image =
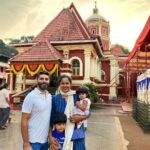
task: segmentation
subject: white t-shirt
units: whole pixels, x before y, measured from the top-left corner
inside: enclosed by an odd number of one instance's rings
[[[0,108],[6,108],[10,107],[9,104],[6,99],[10,100],[9,99],[9,90],[5,89],[1,89],[3,90],[0,90]]]
[[[32,92],[27,95],[23,103],[22,110],[22,112],[27,113],[29,113],[31,116],[28,122],[28,130],[29,142],[34,143],[43,143],[47,142],[48,138],[49,129],[50,125],[50,120],[52,104],[52,95],[47,92],[46,94],[42,94],[40,90],[37,88],[35,88]]]

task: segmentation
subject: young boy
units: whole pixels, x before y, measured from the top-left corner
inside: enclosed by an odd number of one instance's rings
[[[52,136],[57,140],[60,145],[60,148],[57,150],[62,150],[63,148],[63,146],[65,138],[65,128],[67,120],[67,118],[65,114],[63,113],[58,113],[54,115],[53,122],[53,127]]]
[[[89,96],[88,92],[88,88],[84,86],[82,86],[78,88],[76,92],[76,93],[79,98],[81,100],[76,102],[76,106],[74,110],[72,115],[89,115],[89,111],[91,103],[90,99],[87,97]],[[83,122],[81,121],[77,123],[77,128],[79,129],[81,126]]]

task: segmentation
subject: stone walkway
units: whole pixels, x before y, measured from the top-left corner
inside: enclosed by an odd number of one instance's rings
[[[115,108],[107,107],[103,109],[101,109],[93,110],[92,115],[89,120],[88,123],[88,129],[86,132],[86,144],[87,150],[127,150],[126,146],[127,142],[124,138],[121,126],[120,127],[120,122],[118,118],[118,109],[120,108]],[[6,130],[0,130],[0,150],[22,150],[22,142],[20,132],[20,118],[21,114],[20,111],[13,111],[12,114],[12,122],[8,127]]]
[[[121,104],[122,108],[124,112],[132,112],[133,108],[132,110],[132,104],[131,103],[127,103],[125,102]]]
[[[86,139],[87,150],[127,150],[126,146],[128,143],[124,138],[124,137],[120,122],[118,118],[118,115],[122,115],[118,113],[118,108],[105,107],[107,108],[100,110],[94,110],[92,114],[92,116],[89,120],[89,125],[87,134]]]

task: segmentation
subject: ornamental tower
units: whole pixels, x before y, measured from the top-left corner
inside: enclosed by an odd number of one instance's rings
[[[97,3],[95,0],[95,8],[93,10],[93,14],[89,17],[86,19],[86,24],[90,33],[95,35],[99,35],[101,38],[103,46],[104,51],[106,51],[110,50],[110,26],[109,21],[106,20],[101,14],[100,12],[99,14],[99,9],[97,7]]]

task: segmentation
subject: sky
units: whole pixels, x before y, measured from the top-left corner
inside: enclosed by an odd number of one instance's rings
[[[0,0],[0,39],[5,40],[9,38],[18,38],[24,35],[27,36],[32,35],[36,36],[63,8],[69,7],[72,1],[83,19],[84,20],[90,16],[95,5],[94,0]],[[147,20],[150,14],[150,0],[97,0],[97,5],[100,14],[110,22],[110,30],[111,28],[110,34],[111,44],[121,44],[128,47],[131,51],[133,47]]]

